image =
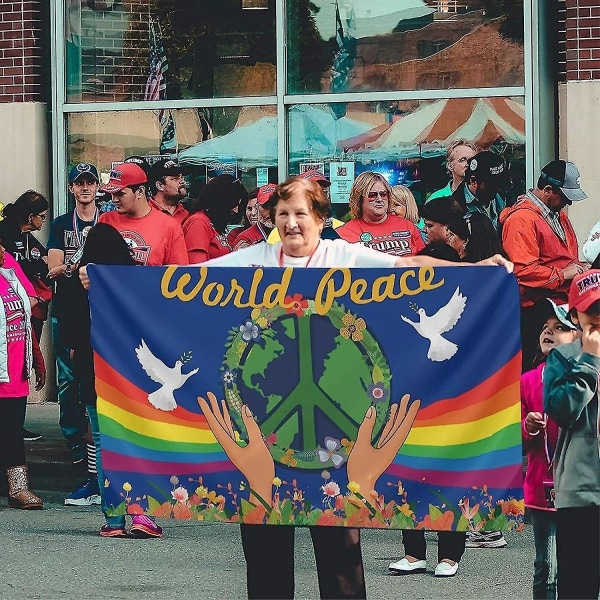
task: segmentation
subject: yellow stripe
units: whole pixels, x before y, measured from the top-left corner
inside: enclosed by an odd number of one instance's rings
[[[194,426],[189,427],[180,425],[167,424],[140,417],[130,413],[112,404],[101,397],[98,397],[97,408],[99,414],[107,417],[115,421],[124,427],[138,434],[161,440],[203,444],[213,444],[217,443],[216,439],[210,429],[204,429]]]
[[[499,412],[484,418],[466,423],[441,426],[413,427],[406,441],[407,445],[440,446],[456,445],[477,442],[491,436],[509,425],[520,422],[520,404],[516,404]]]

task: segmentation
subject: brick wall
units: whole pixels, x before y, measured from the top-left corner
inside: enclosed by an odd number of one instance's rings
[[[42,21],[41,1],[13,1],[1,0],[0,5],[0,102],[23,102],[34,101],[41,102],[45,100],[45,94],[42,63]]]
[[[564,4],[566,8],[565,38],[566,42],[566,56],[565,68],[567,81],[600,80],[600,5],[598,0],[566,0]]]

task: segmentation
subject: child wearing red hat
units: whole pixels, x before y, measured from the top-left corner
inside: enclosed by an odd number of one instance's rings
[[[600,270],[592,269],[576,276],[571,283],[568,302],[571,310],[571,319],[582,330],[581,339],[552,350],[549,355],[544,375],[544,397],[545,411],[561,428],[554,456],[555,505],[557,509],[557,532],[558,598],[597,598],[600,591],[600,481],[600,432],[599,409],[600,358]]]

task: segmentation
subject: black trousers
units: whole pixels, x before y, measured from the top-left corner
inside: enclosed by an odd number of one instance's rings
[[[466,532],[440,531],[438,534],[438,563],[443,559],[448,559],[455,562],[459,562],[465,550],[466,536]],[[426,560],[426,547],[425,532],[422,530],[402,530],[402,538],[405,551],[405,555],[409,555],[420,560]]]
[[[558,582],[558,598],[562,600],[583,599],[597,599],[600,591],[600,505],[583,507],[558,509],[556,516],[556,539]]]
[[[241,525],[242,544],[247,566],[247,577],[248,599],[292,599],[294,595],[294,538],[295,530],[294,526]],[[315,554],[320,594],[321,599],[366,599],[366,591],[360,543],[360,533],[358,529],[339,527],[309,527]]]
[[[19,397],[15,398],[0,398],[0,465],[4,468],[25,465],[25,449],[22,431],[25,419],[26,405],[27,397]]]

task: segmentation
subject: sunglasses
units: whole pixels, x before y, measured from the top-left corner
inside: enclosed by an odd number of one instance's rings
[[[389,197],[389,193],[385,190],[383,191],[371,191],[367,193],[367,196],[370,201],[374,201],[379,197],[386,201]]]

